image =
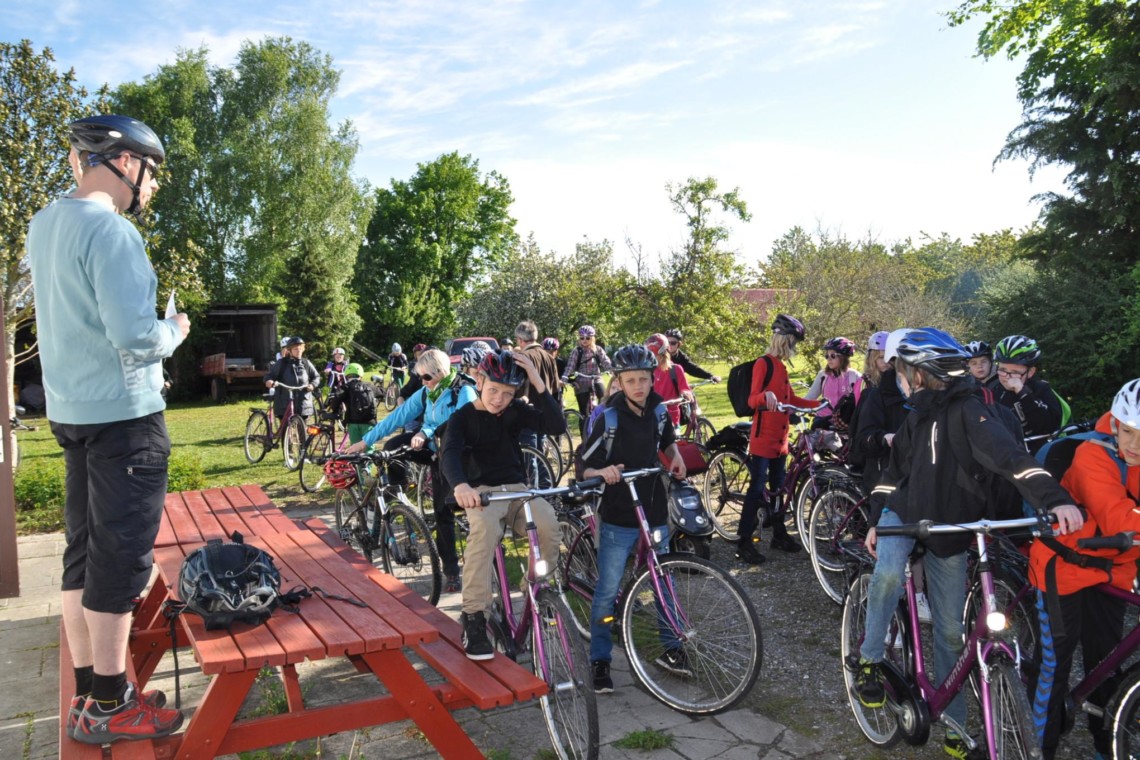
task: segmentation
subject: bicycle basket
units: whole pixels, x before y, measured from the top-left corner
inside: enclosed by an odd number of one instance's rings
[[[813,450],[819,452],[829,451],[833,453],[838,452],[843,448],[843,441],[835,431],[823,429],[817,429],[809,433],[809,437]]]
[[[343,460],[335,459],[331,459],[324,464],[323,469],[328,483],[335,489],[346,489],[355,485],[358,479],[356,469],[351,463]]]

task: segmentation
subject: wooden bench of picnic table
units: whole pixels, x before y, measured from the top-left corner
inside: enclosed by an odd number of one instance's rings
[[[198,760],[409,719],[445,758],[483,758],[451,713],[468,706],[488,710],[544,695],[548,687],[538,677],[499,654],[489,661],[471,661],[464,655],[459,624],[347,547],[320,519],[302,525],[286,518],[266,499],[257,505],[258,487],[243,487],[220,495],[202,491],[169,495],[166,502],[166,521],[176,539],[189,535],[188,510],[199,531],[195,543],[169,543],[154,550],[159,577],[134,617],[127,674],[143,688],[172,644],[170,623],[163,613],[163,602],[172,596],[184,556],[215,536],[211,531],[228,529],[237,513],[247,528],[261,520],[257,534],[244,532],[245,542],[270,552],[281,573],[283,592],[299,585],[362,601],[366,607],[316,595],[302,601],[296,614],[278,609],[263,626],[235,625],[232,630],[206,631],[202,619],[189,613],[176,617],[173,629],[179,647],[189,646],[201,672],[210,679],[203,696],[179,733],[155,740],[118,742],[106,748],[110,757]],[[359,697],[317,707],[306,706],[299,683],[297,663],[343,657],[361,672],[374,674],[388,694]],[[238,718],[238,712],[263,667],[277,668],[283,681],[288,713],[264,717]],[[66,716],[74,686],[70,652],[61,626],[61,758],[104,758],[104,748],[79,744],[65,736]],[[440,677],[436,684],[424,679],[423,662]]]

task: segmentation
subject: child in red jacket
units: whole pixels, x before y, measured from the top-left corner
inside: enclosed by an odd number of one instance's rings
[[[749,486],[745,496],[738,532],[737,558],[749,564],[761,564],[766,558],[754,546],[753,534],[758,526],[758,511],[763,501],[766,514],[771,514],[773,507],[764,499],[764,484],[774,491],[783,485],[786,468],[789,422],[788,414],[776,410],[778,402],[813,408],[821,403],[798,397],[793,393],[785,364],[794,354],[796,345],[806,334],[803,324],[797,319],[788,315],[778,314],[772,326],[773,334],[769,350],[754,364],[749,405],[755,410],[750,435],[748,465],[750,476]],[[788,552],[800,551],[800,545],[789,536],[781,518],[775,517],[771,547]]]

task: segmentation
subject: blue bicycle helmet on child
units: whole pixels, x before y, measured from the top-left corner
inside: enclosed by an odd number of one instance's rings
[[[968,350],[959,344],[952,336],[936,328],[927,327],[909,330],[901,336],[897,348],[897,357],[906,363],[924,370],[939,380],[947,382],[956,377],[963,377],[968,373],[967,362],[971,357]]]

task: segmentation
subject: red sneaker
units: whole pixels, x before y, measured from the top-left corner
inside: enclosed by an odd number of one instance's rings
[[[71,701],[66,729],[68,737],[75,739],[75,730],[79,722],[79,718],[90,695],[75,695]],[[145,703],[153,707],[160,708],[164,707],[167,701],[165,693],[159,690],[150,690],[142,693],[142,698]],[[128,690],[136,690],[135,684],[131,684]]]
[[[112,710],[104,710],[97,701],[89,698],[79,716],[72,739],[81,743],[92,744],[106,744],[121,739],[150,739],[169,735],[181,727],[184,715],[178,710],[172,710],[154,706],[141,699],[134,684],[129,684],[121,704]]]

